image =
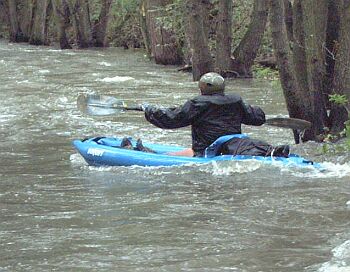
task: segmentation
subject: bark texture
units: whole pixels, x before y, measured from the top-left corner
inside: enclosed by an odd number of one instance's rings
[[[174,32],[170,27],[165,27],[161,20],[162,16],[163,8],[168,4],[172,2],[171,0],[145,0],[146,20],[147,29],[145,30],[149,33],[145,34],[149,37],[151,55],[155,60],[155,62],[159,64],[170,65],[182,64],[182,57],[180,49],[177,43],[177,40]]]
[[[145,48],[148,55],[151,56],[152,52],[151,51],[151,45],[150,34],[148,29],[147,20],[147,16],[146,18],[147,12],[146,8],[147,3],[145,2],[148,0],[141,0],[140,5],[140,23],[141,31]]]
[[[94,21],[93,32],[93,37],[95,45],[95,46],[100,47],[106,47],[108,44],[108,40],[106,36],[110,14],[109,14],[112,2],[112,0],[100,0],[102,1],[101,6],[102,4],[100,13],[99,18],[95,23]]]
[[[49,0],[33,0],[33,14],[31,28],[31,32],[29,40],[29,43],[35,45],[46,45],[48,44],[47,39],[47,18],[49,6]]]
[[[305,38],[303,18],[303,13],[301,5],[301,0],[295,0],[293,7],[293,40],[292,44],[293,54],[294,69],[298,85],[301,90],[308,92],[309,88],[308,83],[307,67],[305,47]]]
[[[292,2],[291,4],[290,0],[284,0],[285,18],[286,27],[287,31],[287,36],[289,40],[289,41],[293,41],[293,11]]]
[[[201,1],[191,0],[187,0],[186,5],[187,15],[188,25],[187,23],[188,31],[187,29],[190,45],[191,46],[192,64],[193,68],[192,69],[193,78],[195,81],[199,80],[202,75],[208,72],[213,71],[214,67],[214,63],[209,50],[208,43],[208,34],[207,30],[208,28],[205,24],[206,20],[205,17],[207,13],[202,5]]]
[[[251,68],[257,55],[258,50],[261,44],[264,33],[266,27],[266,23],[268,18],[269,0],[254,0],[254,5],[252,14],[251,19],[252,20],[245,35],[239,45],[234,51],[234,59],[232,64],[231,69],[235,71],[242,77],[251,77]]]
[[[311,108],[313,112],[313,124],[316,136],[324,133],[324,129],[327,125],[327,119],[326,106],[324,92],[325,94],[323,83],[326,75],[324,43],[326,39],[326,35],[328,12],[328,0],[310,0],[306,1],[301,1],[303,11],[303,15],[305,36],[305,42],[307,66],[308,83],[311,101]]]
[[[90,16],[89,5],[88,0],[75,0],[71,9],[72,10],[74,30],[75,30],[76,42],[79,48],[87,48],[92,46],[93,45],[92,34],[91,24],[90,20]]]
[[[294,72],[294,67],[290,50],[286,26],[284,19],[284,0],[271,0],[270,5],[270,20],[273,44],[273,46],[279,71],[281,83],[286,101],[287,107],[290,117],[299,118],[307,120],[312,120],[312,115],[308,110],[308,99],[302,89],[299,88]],[[303,135],[303,140],[315,139],[311,129]],[[299,143],[299,137],[298,132],[294,132],[296,142]]]
[[[18,42],[20,41],[22,36],[23,36],[21,29],[20,29],[17,17],[17,7],[16,0],[8,0],[8,8],[10,27],[10,41],[13,42]]]
[[[218,21],[217,31],[216,36],[216,67],[219,73],[225,76],[231,69],[231,58],[232,36],[232,8],[233,10],[232,0],[223,0],[219,1],[218,8],[219,12],[217,21]]]
[[[61,50],[62,49],[70,49],[72,48],[69,42],[68,36],[67,35],[67,31],[70,26],[70,12],[68,4],[66,0],[52,0],[53,9],[56,20],[56,24],[57,34]]]
[[[339,45],[338,52],[336,55],[335,73],[334,80],[334,93],[339,94],[345,94],[349,102],[350,100],[350,34],[350,1],[346,0],[340,0],[340,22]],[[344,122],[348,119],[350,106],[348,102],[346,108],[333,105],[331,112],[332,127],[331,130],[334,134],[344,129]]]

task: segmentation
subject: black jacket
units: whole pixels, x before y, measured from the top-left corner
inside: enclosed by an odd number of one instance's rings
[[[192,148],[196,156],[202,156],[205,149],[219,137],[225,135],[241,133],[241,124],[252,125],[258,126],[264,124],[265,120],[265,115],[261,108],[252,106],[245,104],[239,95],[226,95],[216,94],[214,95],[201,95],[189,100],[182,106],[171,108],[158,108],[150,106],[145,108],[145,116],[148,121],[159,128],[172,129],[183,127],[191,125],[192,131]]]

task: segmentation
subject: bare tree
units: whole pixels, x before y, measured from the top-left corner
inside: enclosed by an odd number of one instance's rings
[[[47,45],[47,35],[48,23],[47,19],[49,8],[50,1],[48,0],[33,0],[33,14],[31,24],[31,31],[29,41],[30,44],[37,45]]]
[[[251,68],[257,55],[258,50],[260,47],[264,32],[266,28],[266,24],[268,17],[269,0],[254,0],[253,11],[251,17],[251,22],[246,33],[233,53],[234,59],[232,63],[231,69],[235,71],[242,77],[251,77]]]
[[[160,64],[169,65],[181,64],[183,60],[180,48],[178,44],[176,36],[174,30],[170,27],[166,27],[162,21],[164,9],[168,4],[172,3],[172,0],[145,0],[142,4],[141,9],[145,16],[140,19],[145,19],[142,30],[145,42],[146,47],[149,47],[149,50],[156,63]]]
[[[204,17],[208,14],[207,10],[203,8],[201,1],[191,0],[187,0],[186,4],[187,16],[187,22],[188,31],[187,29],[190,44],[190,48],[192,57],[192,67],[193,78],[195,81],[200,79],[201,76],[206,73],[214,70],[214,65],[213,60],[210,53],[208,43],[208,26],[205,25],[206,20]]]
[[[17,4],[16,0],[8,0],[8,15],[10,26],[9,31],[10,29],[10,41],[15,42],[21,42],[25,41],[25,39],[21,28],[18,19]],[[5,5],[4,8],[5,10]]]
[[[150,34],[148,29],[147,20],[147,0],[141,0],[140,5],[140,21],[141,31],[145,48],[148,55],[151,56],[152,52],[151,51],[151,41]]]
[[[350,27],[350,0],[340,0],[340,25],[339,42],[339,46],[338,51],[336,55],[336,59],[334,81],[334,93],[339,94],[344,94],[347,98],[349,102],[350,100],[350,35],[349,31]],[[337,132],[341,131],[344,127],[344,123],[349,117],[349,112],[350,106],[348,102],[347,108],[341,107],[334,105],[331,111],[331,117],[332,123],[331,132]]]
[[[79,48],[87,48],[92,46],[93,44],[92,35],[92,31],[90,17],[89,3],[88,0],[74,0],[72,5],[70,8],[72,13],[74,30],[75,31],[76,41]]]
[[[305,47],[305,38],[303,16],[303,12],[301,4],[301,0],[295,0],[293,7],[293,31],[292,46],[293,52],[294,70],[296,78],[297,79],[299,88],[302,90],[308,91],[308,84],[307,65]]]
[[[108,27],[109,17],[110,19],[110,14],[109,14],[112,2],[112,0],[101,0],[101,8],[99,18],[98,20],[94,22],[93,27],[92,34],[95,45],[95,46],[99,47],[103,47],[107,46],[108,42],[106,35]]]
[[[218,20],[218,25],[216,33],[216,67],[220,74],[224,75],[228,73],[231,69],[231,59],[232,37],[232,15],[233,17],[232,11],[233,9],[232,0],[223,0],[218,2],[218,8],[219,12],[217,22]]]
[[[272,41],[278,67],[282,87],[286,101],[288,111],[290,116],[295,118],[299,118],[312,121],[312,113],[308,110],[310,109],[309,104],[310,100],[306,92],[299,87],[294,71],[294,66],[289,44],[289,39],[288,39],[286,26],[284,18],[284,0],[270,0],[270,24],[272,35]],[[304,140],[313,140],[315,137],[310,129],[308,133],[304,134]],[[296,143],[299,143],[299,133],[295,131],[294,134]]]
[[[52,0],[53,10],[55,15],[56,21],[56,27],[59,41],[61,50],[62,49],[70,49],[72,48],[69,42],[67,35],[67,31],[70,26],[70,12],[68,4],[66,0]]]
[[[307,1],[301,1],[303,11],[303,15],[305,39],[305,45],[307,66],[308,84],[308,89],[310,93],[311,108],[313,112],[313,123],[315,135],[319,135],[324,133],[324,129],[327,125],[326,121],[327,117],[326,107],[323,85],[324,80],[322,79],[326,76],[325,61],[325,54],[324,45],[326,38],[328,11],[328,0],[309,0]]]

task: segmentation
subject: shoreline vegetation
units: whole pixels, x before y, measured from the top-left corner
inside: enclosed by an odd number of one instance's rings
[[[347,1],[319,0],[304,1],[300,0],[219,0],[84,0],[0,0],[0,36],[12,42],[25,42],[37,46],[58,44],[61,49],[102,47],[142,48],[150,59],[161,65],[177,65],[179,71],[190,72],[196,82],[205,72],[216,71],[225,77],[248,78],[278,79],[281,85],[290,117],[307,120],[312,123],[312,127],[303,132],[294,131],[295,142],[335,140],[345,136],[350,137],[348,128],[350,92],[350,7]]]

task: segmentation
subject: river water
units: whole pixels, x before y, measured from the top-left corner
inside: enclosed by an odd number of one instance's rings
[[[153,64],[140,52],[114,48],[103,50],[75,50],[63,51],[48,47],[34,47],[23,44],[8,44],[5,40],[0,43],[0,271],[268,271],[350,271],[350,156],[343,153],[323,155],[322,147],[314,143],[292,146],[292,151],[322,163],[327,171],[321,172],[310,169],[289,168],[278,165],[266,165],[251,161],[164,168],[120,167],[97,168],[88,166],[72,147],[71,140],[91,136],[130,136],[152,142],[190,146],[190,129],[161,130],[147,123],[140,112],[121,113],[115,116],[97,117],[87,116],[78,111],[76,104],[77,96],[82,93],[94,93],[112,95],[130,103],[147,103],[169,106],[183,102],[198,92],[189,74],[176,71],[176,67],[166,67]],[[270,117],[286,113],[282,93],[273,89],[270,82],[229,80],[226,90],[240,93],[249,103],[260,105]],[[293,144],[291,131],[274,127],[246,127],[244,131],[254,137],[278,144]]]

